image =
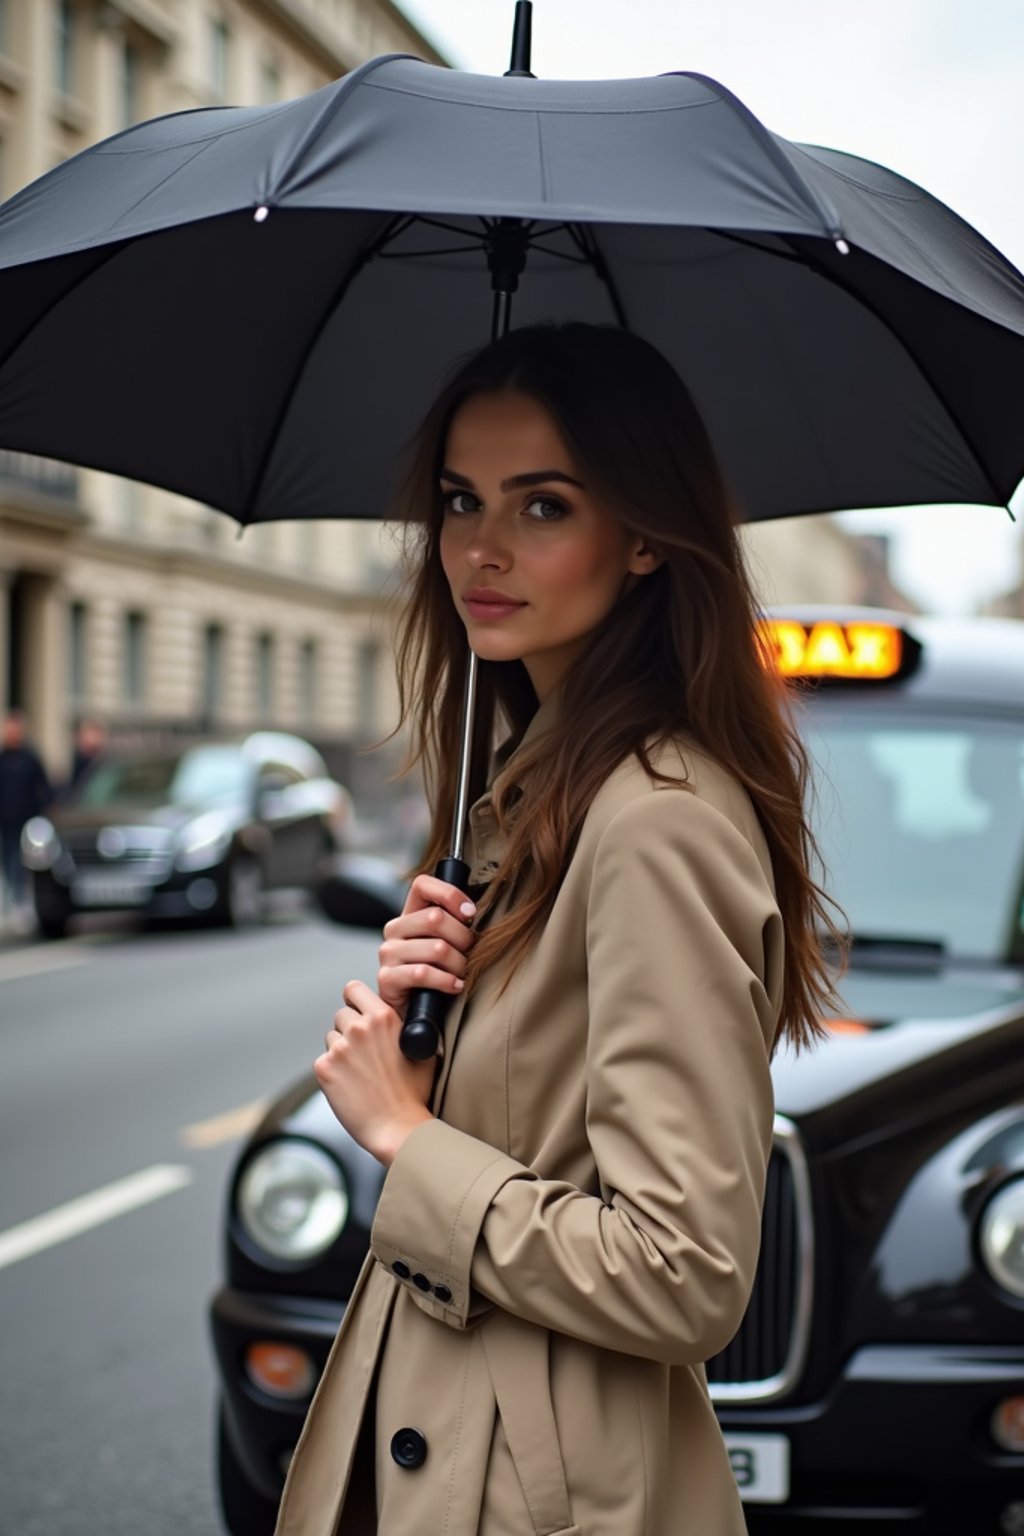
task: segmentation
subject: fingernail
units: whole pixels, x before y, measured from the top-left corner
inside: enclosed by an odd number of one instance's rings
[[[476,905],[469,901],[465,901],[460,907],[460,913],[466,917],[472,917],[476,911]]]
[[[464,987],[464,983],[462,979],[456,978],[453,983],[455,990],[460,990]]]

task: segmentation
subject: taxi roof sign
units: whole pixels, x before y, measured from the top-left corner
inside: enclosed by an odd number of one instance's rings
[[[761,620],[760,633],[771,661],[783,677],[810,679],[843,679],[851,681],[885,681],[903,676],[912,669],[920,654],[920,648],[898,625],[877,621],[855,620],[845,622],[823,619],[805,623],[793,618],[774,617]]]

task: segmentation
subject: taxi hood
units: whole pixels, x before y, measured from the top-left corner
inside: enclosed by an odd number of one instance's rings
[[[924,1123],[958,1108],[1006,1101],[1016,1092],[1024,1096],[1024,975],[1003,970],[976,972],[945,967],[922,973],[852,969],[842,980],[841,993],[847,1014],[819,1045],[797,1054],[784,1047],[775,1058],[773,1070],[777,1111],[794,1119],[815,1149],[835,1148],[849,1142],[900,1135],[914,1123]]]

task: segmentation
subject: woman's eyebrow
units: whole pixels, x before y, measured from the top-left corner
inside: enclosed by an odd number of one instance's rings
[[[503,492],[530,487],[552,482],[562,482],[584,489],[582,483],[565,472],[555,469],[548,469],[520,474],[501,481],[500,488]],[[470,490],[475,490],[473,483],[469,478],[446,467],[440,470],[440,478],[446,480]]]

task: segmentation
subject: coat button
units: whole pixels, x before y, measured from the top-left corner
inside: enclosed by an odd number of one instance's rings
[[[432,1289],[431,1283],[427,1277],[421,1273],[417,1273],[412,1276],[413,1283],[422,1291],[427,1292]]]
[[[415,1470],[422,1466],[427,1456],[427,1442],[425,1436],[416,1428],[406,1427],[396,1432],[390,1441],[390,1451],[393,1459],[402,1469]]]
[[[392,1263],[391,1267],[394,1273],[401,1279],[406,1280],[410,1278],[411,1272],[410,1267],[401,1260],[397,1260]]]
[[[446,1305],[452,1301],[452,1293],[448,1287],[444,1285],[439,1285],[434,1288],[434,1293],[437,1299]]]

